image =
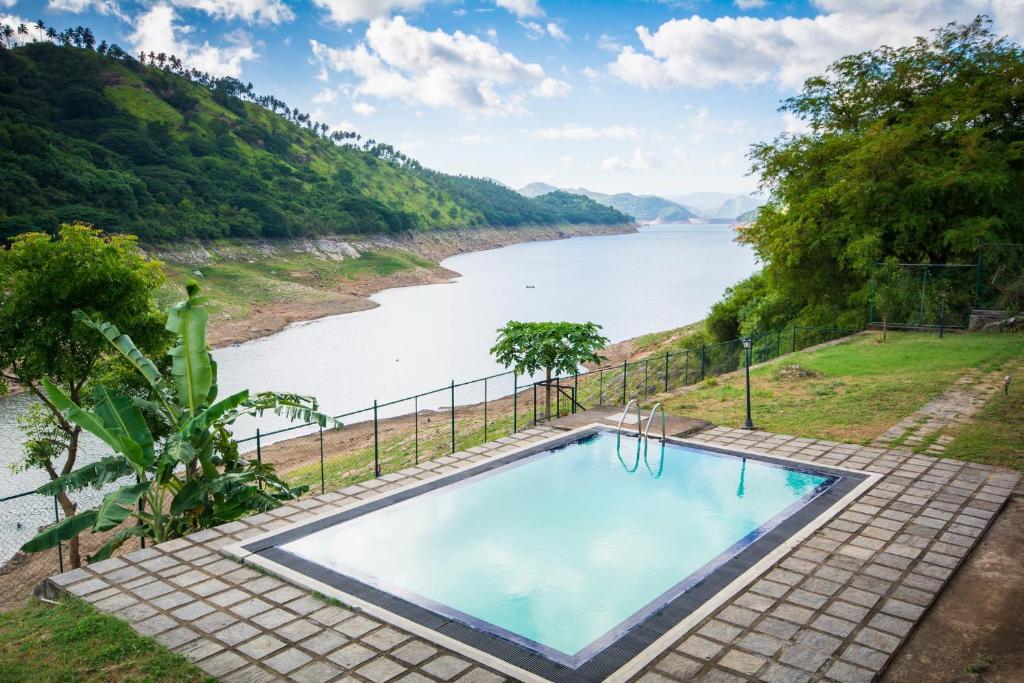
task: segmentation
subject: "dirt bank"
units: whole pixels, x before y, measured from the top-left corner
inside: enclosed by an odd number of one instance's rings
[[[392,235],[329,236],[320,238],[280,241],[226,241],[149,247],[149,253],[167,264],[169,276],[177,288],[191,276],[202,280],[206,268],[235,264],[253,269],[262,264],[300,264],[284,266],[286,278],[270,269],[270,277],[251,283],[250,290],[266,289],[261,297],[235,282],[233,291],[225,284],[224,292],[217,292],[217,280],[206,280],[207,290],[216,305],[219,293],[229,302],[219,311],[215,309],[208,339],[215,348],[275,334],[291,323],[373,308],[377,305],[367,298],[382,290],[398,287],[448,282],[459,274],[439,266],[440,261],[456,254],[487,250],[522,242],[561,239],[576,236],[622,234],[636,231],[636,225],[561,225],[513,228],[481,228],[461,230],[442,230]],[[383,274],[366,271],[342,277],[325,277],[321,267],[381,253],[409,255],[418,264]]]

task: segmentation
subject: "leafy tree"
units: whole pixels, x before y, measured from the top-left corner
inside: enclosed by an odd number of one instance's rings
[[[600,333],[601,326],[592,322],[582,323],[558,322],[529,322],[509,321],[505,326],[499,329],[497,341],[490,351],[505,368],[512,367],[517,375],[531,375],[544,369],[546,382],[545,399],[545,415],[551,415],[551,389],[550,382],[554,373],[575,373],[581,364],[589,362],[597,363],[604,359],[597,353],[610,341]]]
[[[771,199],[741,235],[765,264],[762,281],[772,300],[737,309],[737,316],[760,316],[771,327],[796,319],[804,324],[859,325],[868,306],[873,265],[891,256],[903,262],[971,263],[981,242],[1024,242],[1024,110],[1021,85],[1024,81],[1024,54],[1020,45],[994,35],[984,17],[964,25],[951,24],[902,48],[883,47],[837,60],[824,74],[808,79],[801,93],[783,102],[782,108],[807,122],[808,132],[784,135],[752,148],[753,169]]]
[[[73,320],[72,310],[80,309],[114,322],[144,350],[160,352],[167,348],[168,337],[163,330],[163,314],[153,306],[151,296],[164,280],[159,264],[144,257],[137,248],[134,238],[127,236],[107,236],[84,225],[65,225],[56,239],[44,233],[27,233],[13,239],[8,249],[0,249],[0,365],[7,380],[25,387],[40,400],[42,408],[31,414],[25,426],[29,435],[23,466],[43,468],[52,480],[69,474],[76,465],[82,428],[67,417],[44,389],[44,383],[54,386],[77,403],[88,405],[93,401],[87,387],[98,375],[116,372],[112,354],[104,340]],[[64,490],[57,495],[65,517],[74,515],[77,507]],[[80,564],[78,542],[71,542],[69,552],[72,565]],[[113,380],[125,392],[124,384]]]
[[[895,257],[888,257],[877,270],[873,279],[874,291],[874,307],[881,319],[882,325],[882,342],[886,341],[888,324],[895,310],[899,309],[906,299],[910,284],[905,270]]]
[[[88,530],[99,533],[122,527],[90,560],[105,559],[130,537],[145,537],[157,543],[278,506],[282,500],[297,498],[307,487],[292,488],[277,477],[274,466],[242,458],[228,428],[238,417],[260,415],[265,411],[326,425],[334,420],[316,411],[317,401],[306,396],[268,392],[252,394],[246,389],[218,401],[217,367],[206,344],[207,310],[195,284],[189,286],[188,299],[168,309],[166,329],[174,334],[177,342],[170,352],[171,367],[169,379],[116,326],[75,311],[78,326],[122,356],[146,382],[151,390],[148,400],[133,399],[101,384],[95,387],[92,411],[84,408],[53,383],[43,380],[47,401],[61,411],[63,418],[100,439],[113,450],[114,454],[57,478],[38,490],[45,495],[63,494],[89,486],[98,487],[134,474],[132,481],[105,495],[100,504],[49,527],[22,547],[26,553],[49,549]],[[167,437],[158,439],[147,423],[146,414],[166,429]]]

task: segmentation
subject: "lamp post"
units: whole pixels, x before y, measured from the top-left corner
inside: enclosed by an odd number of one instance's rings
[[[745,351],[746,365],[745,371],[746,389],[746,419],[742,429],[752,430],[757,428],[752,422],[751,413],[750,371],[752,340],[750,337],[742,338],[742,344]]]

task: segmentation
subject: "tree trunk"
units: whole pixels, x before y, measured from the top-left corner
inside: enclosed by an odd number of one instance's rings
[[[882,342],[885,343],[887,336],[887,316],[883,315],[882,323],[883,331]]]
[[[545,398],[545,415],[546,419],[550,419],[551,389],[550,384],[552,373],[552,368],[546,368]]]
[[[71,568],[79,568],[81,564],[80,546],[79,537],[76,536],[68,541],[68,560]],[[66,518],[74,515],[77,510],[77,506],[68,496],[65,492],[60,492],[57,497],[64,516]]]

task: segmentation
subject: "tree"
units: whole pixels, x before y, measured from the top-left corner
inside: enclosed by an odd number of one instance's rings
[[[7,379],[25,387],[40,400],[44,410],[30,427],[29,441],[23,464],[42,468],[54,480],[74,470],[82,427],[68,419],[43,388],[44,381],[58,388],[76,403],[88,405],[91,401],[88,385],[101,373],[113,372],[113,356],[104,340],[75,321],[71,311],[81,309],[114,322],[144,350],[162,353],[169,340],[163,329],[163,314],[153,306],[151,296],[164,280],[160,265],[140,254],[133,236],[108,236],[83,225],[64,225],[56,238],[45,233],[27,233],[12,239],[9,249],[0,249],[0,367]],[[76,505],[63,490],[57,495],[65,517],[75,515]],[[76,540],[68,548],[72,566],[80,565],[79,545]]]
[[[157,543],[279,506],[281,501],[297,498],[307,487],[290,487],[277,476],[273,466],[242,458],[228,428],[240,416],[257,416],[268,411],[324,426],[335,421],[317,412],[316,400],[301,395],[264,392],[253,395],[246,389],[218,401],[217,368],[206,342],[208,311],[196,285],[188,286],[188,298],[168,310],[166,329],[176,336],[176,345],[170,350],[171,368],[169,379],[115,326],[75,310],[74,316],[79,327],[123,357],[148,384],[149,399],[136,401],[101,384],[95,387],[92,411],[84,408],[53,383],[44,380],[47,400],[59,409],[66,420],[96,436],[114,451],[113,455],[59,477],[38,490],[45,495],[63,494],[89,486],[98,487],[129,476],[131,480],[105,495],[100,504],[49,527],[23,546],[26,553],[49,549],[88,530],[98,533],[120,528],[90,559],[94,561],[107,558],[130,537],[145,537]],[[167,437],[158,439],[147,423],[147,416],[166,428]]]
[[[505,326],[499,329],[497,341],[490,351],[505,368],[512,367],[517,375],[531,375],[541,370],[545,371],[545,415],[551,415],[551,381],[553,373],[576,373],[581,364],[589,362],[596,363],[604,359],[597,353],[610,341],[599,333],[602,327],[592,322],[582,323],[558,322],[529,322],[509,321]]]
[[[888,324],[893,314],[905,301],[909,287],[906,271],[895,257],[888,257],[877,270],[873,281],[874,293],[874,306],[882,322],[882,342],[886,341]]]
[[[803,324],[860,325],[867,307],[874,265],[892,255],[902,262],[972,263],[980,242],[1024,242],[1024,108],[1021,104],[1021,84],[1024,80],[1024,51],[1021,46],[991,33],[988,20],[980,17],[965,25],[951,24],[905,47],[884,47],[839,59],[823,74],[807,80],[801,93],[783,102],[782,109],[806,121],[808,130],[754,146],[750,155],[762,189],[771,195],[768,203],[741,235],[762,260],[764,285],[783,306],[777,307],[768,328],[795,320]],[[762,316],[757,302],[738,311],[743,316]]]

